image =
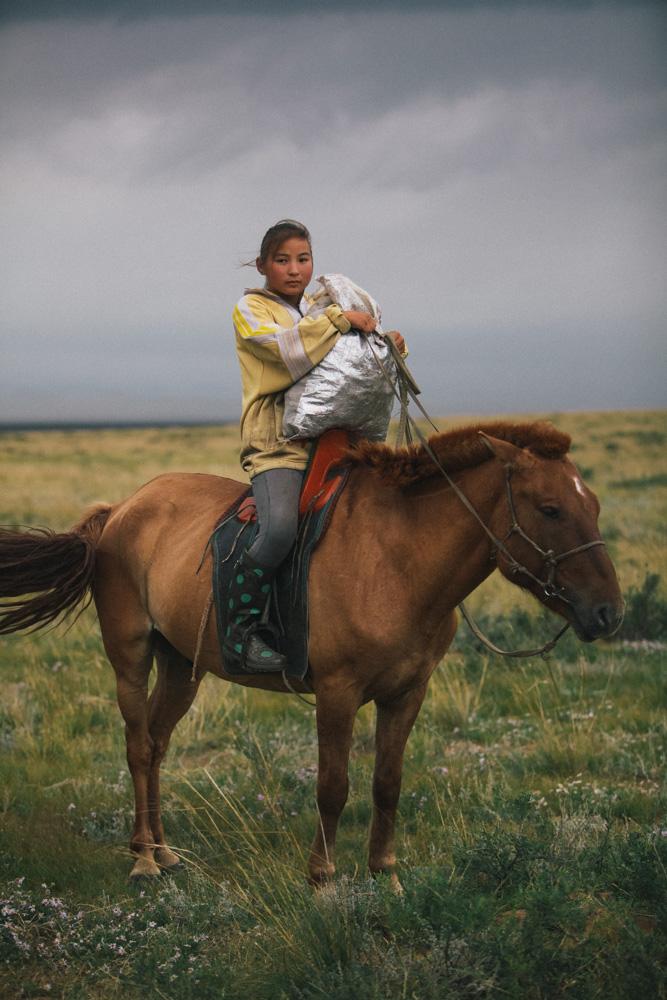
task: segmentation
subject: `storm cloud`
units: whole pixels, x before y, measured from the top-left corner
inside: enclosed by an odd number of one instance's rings
[[[45,18],[39,4],[28,7],[29,18],[6,15],[0,38],[3,121],[3,363],[0,375],[0,420],[233,419],[239,405],[238,375],[229,318],[233,303],[257,273],[240,265],[253,258],[264,229],[283,215],[302,218],[313,231],[317,271],[344,271],[380,299],[387,324],[400,328],[411,346],[410,362],[429,406],[438,413],[662,405],[661,349],[665,308],[663,223],[667,89],[661,56],[664,18],[658,6],[570,4],[544,6],[425,4],[406,13],[386,3],[353,13],[345,4],[298,8],[289,16],[226,13],[227,5],[200,4],[181,16],[175,3],[156,18],[140,5],[107,4],[104,16],[83,16],[82,5],[69,5],[69,17]]]

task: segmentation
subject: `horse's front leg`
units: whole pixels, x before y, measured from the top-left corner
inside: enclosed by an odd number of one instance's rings
[[[317,788],[318,825],[312,846],[308,865],[309,881],[315,885],[321,885],[335,874],[334,853],[337,824],[348,796],[348,764],[354,721],[360,702],[358,696],[332,689],[317,691],[317,722],[319,758]]]
[[[394,843],[395,820],[401,785],[404,752],[407,740],[424,699],[427,684],[426,683],[389,702],[377,702],[376,743],[376,757],[373,781],[373,817],[370,834],[369,857],[369,867],[371,874],[388,873],[396,889],[400,891],[400,884],[394,870],[396,862]]]

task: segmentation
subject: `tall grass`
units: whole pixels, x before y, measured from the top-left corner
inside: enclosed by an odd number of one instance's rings
[[[602,520],[629,603],[628,632],[613,642],[584,646],[568,635],[548,660],[509,662],[490,657],[461,629],[454,649],[437,672],[408,746],[398,829],[399,868],[404,894],[365,874],[375,713],[369,705],[358,716],[352,755],[350,800],[341,823],[338,847],[339,876],[331,889],[315,894],[304,883],[305,860],[315,821],[314,798],[317,752],[313,712],[295,699],[235,687],[207,677],[193,709],[177,728],[165,769],[163,800],[168,837],[186,862],[183,872],[136,888],[127,883],[132,797],[113,682],[91,609],[69,630],[3,640],[0,652],[3,697],[0,709],[0,993],[13,997],[297,998],[590,997],[665,996],[667,948],[667,726],[662,619],[665,567],[657,546],[664,530],[664,486],[616,490],[610,482],[656,477],[665,421],[660,414],[584,415],[557,417],[557,424],[576,433],[575,459],[590,472],[603,506]],[[177,468],[233,473],[235,438],[231,430],[169,430],[3,436],[3,519],[67,527],[90,499],[118,499],[154,472]],[[508,584],[493,578],[473,600],[496,641],[523,644],[552,633],[554,623]]]

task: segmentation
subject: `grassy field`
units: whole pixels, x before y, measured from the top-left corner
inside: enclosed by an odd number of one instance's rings
[[[665,412],[548,414],[575,439],[573,457],[602,502],[601,524],[629,604],[624,632],[615,641],[584,646],[568,635],[548,661],[506,661],[484,654],[461,626],[453,651],[437,672],[408,747],[398,830],[401,898],[381,880],[369,882],[365,870],[374,720],[370,705],[358,715],[351,769],[351,796],[340,827],[337,881],[332,889],[315,895],[304,882],[305,858],[313,830],[316,747],[313,711],[291,697],[248,691],[207,677],[195,706],[177,729],[165,767],[163,798],[168,838],[188,862],[181,874],[135,888],[128,884],[131,789],[125,765],[123,729],[94,614],[90,608],[71,629],[1,640],[0,993],[9,997],[315,998],[501,998],[667,996],[666,658],[667,618]],[[200,428],[8,433],[0,435],[0,522],[68,527],[92,500],[119,500],[155,474],[174,469],[237,475],[236,429]],[[552,635],[555,624],[515,588],[494,577],[470,600],[497,641],[518,645]]]

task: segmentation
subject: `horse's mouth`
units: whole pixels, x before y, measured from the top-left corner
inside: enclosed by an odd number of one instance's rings
[[[610,603],[600,603],[594,607],[580,610],[575,608],[571,624],[578,638],[582,641],[588,643],[604,638],[611,638],[617,633],[622,623],[624,615],[624,604],[618,605]]]
[[[587,643],[591,643],[597,640],[600,636],[592,633],[589,631],[583,628],[576,622],[572,622],[572,627],[578,639],[583,642]]]

